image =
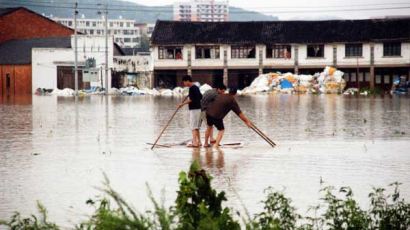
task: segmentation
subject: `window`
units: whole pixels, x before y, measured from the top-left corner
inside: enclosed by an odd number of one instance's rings
[[[234,58],[242,59],[243,58],[255,58],[256,52],[255,46],[232,46],[231,49],[231,57]]]
[[[362,44],[360,43],[356,44],[345,44],[345,56],[348,57],[361,57],[362,55]]]
[[[68,21],[68,25],[71,26],[73,25],[73,22],[72,21]]]
[[[92,26],[95,27],[96,27],[96,22],[92,22]]]
[[[109,25],[111,27],[113,27],[113,22],[110,22]]]
[[[132,42],[137,43],[139,42],[139,39],[137,37],[133,37],[135,38],[132,38]]]
[[[182,47],[159,47],[159,59],[173,59],[182,60],[183,58],[182,51]]]
[[[220,57],[220,51],[219,46],[196,46],[195,51],[196,55],[196,59],[219,59]]]
[[[123,27],[123,22],[120,22],[120,27]]]
[[[130,22],[127,22],[126,25],[126,27],[130,27],[131,26]]]
[[[89,26],[90,24],[90,22],[88,21],[86,21],[86,26]]]
[[[289,45],[274,45],[272,46],[268,46],[266,52],[266,58],[291,58],[291,46]]]
[[[384,43],[383,46],[383,55],[386,56],[401,56],[401,43],[399,42],[391,42],[387,43]]]
[[[307,57],[324,57],[324,45],[308,45],[307,48]]]
[[[93,35],[94,34],[94,30],[90,30],[90,35]]]
[[[124,42],[128,42],[126,43],[131,42],[131,38],[124,38]]]

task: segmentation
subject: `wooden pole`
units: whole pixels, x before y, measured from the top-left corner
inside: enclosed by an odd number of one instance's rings
[[[161,137],[162,135],[170,124],[174,117],[177,113],[179,111],[180,107],[178,107],[172,115],[171,117],[164,128],[162,130],[158,137],[154,143],[151,148],[152,151],[153,149],[154,148]],[[185,97],[183,101],[184,102],[188,97]]]
[[[277,145],[268,137],[259,129],[253,124],[252,123],[251,129],[253,130],[261,137],[269,144],[273,147],[274,147]]]

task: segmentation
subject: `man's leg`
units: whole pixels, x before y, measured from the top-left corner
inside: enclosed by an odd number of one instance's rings
[[[198,140],[199,136],[199,131],[198,129],[194,129],[193,131],[192,129],[192,145],[195,146],[199,146],[199,140],[198,142],[199,138]]]
[[[206,147],[210,145],[209,139],[210,139],[211,136],[211,142],[212,140],[212,136],[209,135],[212,135],[213,126],[207,126],[205,133],[205,139],[204,146]]]
[[[215,144],[216,146],[220,146],[220,144],[224,134],[224,128],[223,119],[219,119],[215,121],[215,126],[217,127],[218,131],[218,133]]]
[[[216,140],[215,139],[213,136],[213,128],[212,126],[209,132],[210,141],[211,143],[215,143]]]
[[[218,133],[215,144],[217,146],[219,146],[224,134],[224,130],[218,130]]]
[[[200,146],[201,146],[200,136],[200,132],[198,128],[196,131],[196,133],[197,145]]]

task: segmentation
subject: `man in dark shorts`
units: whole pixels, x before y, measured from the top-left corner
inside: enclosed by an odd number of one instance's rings
[[[215,144],[216,146],[220,146],[220,143],[223,137],[224,131],[225,130],[223,120],[224,118],[231,110],[235,112],[240,118],[249,128],[253,125],[248,118],[242,113],[239,106],[234,97],[235,94],[222,94],[218,95],[214,101],[208,106],[206,112],[207,124],[208,126],[205,135],[205,148],[210,146],[208,142],[209,141],[210,133],[214,125],[218,129],[218,133]]]
[[[185,76],[184,76],[182,80],[185,87],[189,87],[189,94],[187,99],[182,103],[177,106],[180,108],[184,106],[184,105],[188,104],[189,107],[190,127],[192,131],[192,143],[187,146],[192,147],[196,147],[194,148],[200,147],[201,143],[200,142],[200,137],[199,130],[202,122],[201,109],[201,103],[202,95],[198,87],[194,84],[193,84],[191,76],[187,75]]]
[[[206,117],[206,110],[209,105],[214,101],[219,94],[224,94],[227,88],[226,87],[224,84],[219,84],[214,88],[209,90],[204,93],[201,102],[202,117],[205,121]],[[213,128],[212,128],[209,134],[210,139],[210,143],[212,144],[216,142],[215,138],[213,136]],[[205,145],[207,143],[206,139],[205,141]]]

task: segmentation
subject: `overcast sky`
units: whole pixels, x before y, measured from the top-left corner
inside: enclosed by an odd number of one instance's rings
[[[258,11],[267,14],[278,16],[280,20],[299,19],[305,19],[330,16],[335,17],[357,19],[362,18],[381,17],[389,15],[405,15],[410,16],[410,1],[400,0],[316,0],[230,0],[229,3],[232,6]],[[175,0],[127,0],[137,3],[154,6],[169,4],[173,4]],[[368,10],[370,9],[379,9],[377,10]],[[399,9],[391,9],[393,8],[401,8]]]

